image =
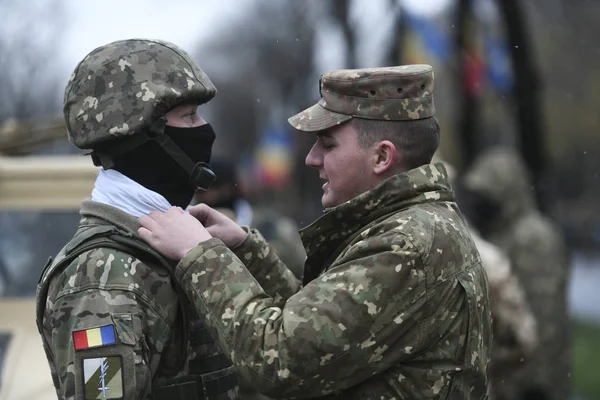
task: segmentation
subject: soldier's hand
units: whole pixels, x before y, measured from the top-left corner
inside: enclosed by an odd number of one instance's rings
[[[146,216],[140,217],[139,221],[141,226],[138,231],[139,236],[159,252],[170,259],[179,260],[185,256],[189,251],[200,243],[210,239],[212,236],[197,219],[188,214],[179,207],[171,207],[166,213],[155,211]]]
[[[200,204],[195,206],[191,206],[187,209],[190,214],[198,219],[212,236],[221,239],[227,247],[233,248],[244,241],[247,236],[247,232],[227,216],[219,212],[205,204]]]

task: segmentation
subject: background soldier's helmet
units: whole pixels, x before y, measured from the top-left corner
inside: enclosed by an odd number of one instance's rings
[[[93,50],[78,64],[71,76],[65,90],[64,103],[64,113],[69,139],[76,146],[83,149],[92,149],[108,146],[117,139],[126,138],[146,130],[150,124],[178,105],[193,102],[200,104],[206,103],[215,96],[216,90],[209,78],[186,52],[174,44],[164,41],[140,39],[130,39],[113,42]]]

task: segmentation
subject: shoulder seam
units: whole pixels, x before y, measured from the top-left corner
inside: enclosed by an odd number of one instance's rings
[[[165,313],[156,306],[154,302],[150,300],[148,296],[143,292],[136,290],[131,290],[128,286],[122,285],[116,285],[109,288],[102,288],[98,285],[88,284],[89,285],[82,286],[75,290],[70,291],[64,289],[59,292],[55,300],[55,302],[64,297],[70,295],[76,294],[90,290],[96,289],[100,291],[107,291],[105,292],[118,291],[132,293],[139,298],[139,302],[143,303],[151,309],[166,323],[168,320],[165,315]],[[175,294],[176,298],[178,296]]]
[[[56,300],[58,300],[64,296],[74,294],[91,289],[95,289],[107,291],[118,290],[135,294],[142,301],[164,320],[167,321],[166,313],[161,310],[159,306],[152,301],[152,297],[146,294],[145,292],[135,288],[130,288],[130,285],[120,284],[110,285],[110,288],[103,288],[100,283],[95,283],[89,284],[70,289],[61,288],[56,295]],[[73,259],[56,277],[62,275],[66,269],[73,265],[73,263],[77,262],[78,258],[88,253],[93,250],[100,249],[115,250],[110,248],[102,247],[91,249],[82,253]],[[148,265],[134,256],[126,253],[120,250],[116,250],[120,253],[125,254],[133,259],[138,260],[144,265]],[[179,302],[178,296],[175,290],[173,290],[174,294]],[[172,284],[175,277],[170,277],[170,280]]]

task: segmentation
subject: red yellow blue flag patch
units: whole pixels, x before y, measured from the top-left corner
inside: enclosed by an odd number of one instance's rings
[[[115,344],[116,341],[114,325],[110,324],[104,326],[88,329],[76,331],[72,332],[74,346],[76,351]]]

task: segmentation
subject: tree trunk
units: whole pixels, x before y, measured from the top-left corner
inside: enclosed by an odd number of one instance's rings
[[[539,83],[523,11],[519,2],[512,0],[499,0],[499,7],[503,17],[511,53],[515,78],[513,100],[516,106],[518,130],[520,139],[520,148],[526,163],[530,170],[540,208],[545,208],[544,199],[539,187],[545,165],[544,146],[544,140],[542,130],[542,122],[541,101],[539,97]]]
[[[460,85],[461,99],[461,106],[458,119],[458,127],[457,131],[459,135],[461,143],[462,155],[461,159],[462,163],[459,167],[463,169],[469,166],[476,156],[478,146],[477,139],[477,130],[479,113],[479,109],[476,95],[468,89],[466,84],[468,71],[467,60],[466,56],[469,44],[467,36],[467,29],[472,13],[472,0],[459,0],[456,18],[457,18],[456,27],[455,47],[459,65],[456,82]]]

